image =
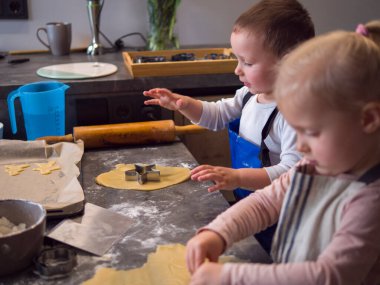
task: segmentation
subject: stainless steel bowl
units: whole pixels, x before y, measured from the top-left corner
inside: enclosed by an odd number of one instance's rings
[[[46,224],[46,210],[39,204],[24,200],[0,200],[0,217],[5,217],[13,223],[17,225],[23,222],[26,226],[26,229],[24,230],[0,237],[0,276],[11,274],[21,270],[27,267],[32,263],[33,259],[39,252],[42,248]]]

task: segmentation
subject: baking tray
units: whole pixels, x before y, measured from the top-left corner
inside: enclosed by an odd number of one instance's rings
[[[210,74],[233,73],[237,65],[237,61],[230,48],[205,48],[201,49],[180,49],[170,50],[150,51],[128,52],[123,52],[123,59],[126,67],[132,76],[133,77],[164,76],[186,75],[199,74]],[[183,53],[194,53],[196,60],[190,61],[175,61],[155,62],[137,63],[135,62],[138,57],[142,57],[163,56],[170,60],[171,56]],[[209,54],[221,54],[231,57],[227,59],[203,59]]]
[[[46,209],[48,218],[61,218],[76,215],[81,213],[84,207],[85,199],[83,189],[80,182],[82,178],[81,174],[81,158],[83,154],[83,142],[75,143],[59,143],[51,145],[47,145],[44,141],[30,141],[8,140],[2,139],[0,143],[0,199],[20,199],[29,200],[41,204]],[[56,161],[62,169],[54,171],[48,175],[42,175],[33,170],[37,163],[45,163],[51,160]],[[21,164],[29,164],[19,175],[11,176],[4,171],[5,165],[17,165]]]

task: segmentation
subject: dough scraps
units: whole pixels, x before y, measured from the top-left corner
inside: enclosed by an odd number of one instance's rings
[[[141,267],[129,270],[117,270],[110,268],[101,268],[97,270],[95,275],[90,279],[81,284],[84,285],[101,285],[105,284],[124,285],[188,285],[190,280],[190,275],[187,269],[185,256],[186,254],[186,246],[179,244],[170,244],[166,245],[158,245],[156,252],[148,254],[147,262]],[[219,263],[234,262],[240,262],[242,261],[232,256],[220,256]]]
[[[114,169],[108,172],[101,174],[96,177],[96,182],[103,186],[110,187],[115,189],[136,190],[140,190],[147,191],[160,189],[180,183],[189,179],[190,177],[190,169],[182,167],[171,167],[156,165],[156,169],[160,171],[160,181],[149,181],[146,183],[141,185],[136,181],[129,181],[125,180],[125,171],[135,169],[134,164],[117,164]]]
[[[31,165],[27,164],[21,164],[19,165],[5,165],[5,172],[7,172],[10,176],[14,176],[18,175]]]
[[[37,167],[32,169],[32,170],[36,171],[40,171],[40,174],[45,175],[50,174],[52,171],[61,169],[57,164],[56,166],[56,161],[52,160],[45,163],[36,163]]]

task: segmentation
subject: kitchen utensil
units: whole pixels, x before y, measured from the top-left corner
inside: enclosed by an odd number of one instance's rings
[[[115,73],[118,69],[116,65],[107,63],[97,62],[80,62],[76,63],[72,63],[52,65],[40,68],[36,71],[37,75],[48,78],[59,79],[78,79],[95,78],[109,75]]]
[[[47,236],[51,238],[80,249],[100,256],[106,253],[112,246],[116,242],[117,242],[133,223],[131,219],[125,216],[86,202],[84,216],[78,221],[67,219],[56,226]]]
[[[36,82],[22,86],[9,94],[7,99],[11,125],[12,133],[15,134],[17,130],[14,102],[16,98],[20,98],[24,118],[27,140],[33,140],[38,137],[50,135],[64,135],[65,131],[65,90],[70,87],[60,82],[52,81],[45,81],[43,82]]]
[[[51,51],[52,55],[59,56],[66,55],[70,53],[70,49],[72,37],[71,23],[63,22],[51,22],[47,23],[45,27],[41,27],[37,29],[36,35],[39,41]],[[47,43],[40,37],[40,32],[45,32],[48,41]]]
[[[34,261],[35,265],[34,273],[40,276],[46,280],[50,280],[67,277],[75,267],[77,264],[77,259],[76,252],[72,249],[66,248],[62,246],[58,246],[56,247],[48,248],[44,249]]]
[[[139,184],[143,184],[147,182],[148,181],[160,181],[160,171],[156,169],[156,168],[155,164],[148,164],[136,163],[135,165],[135,169],[125,171],[125,179],[131,181],[138,181]]]
[[[175,141],[177,135],[190,134],[203,132],[207,129],[196,125],[176,126],[172,120],[160,120],[158,121],[114,124],[90,126],[74,127],[73,134],[59,137],[50,136],[38,138],[45,140],[49,143],[62,142],[62,141],[71,142],[79,139],[83,140],[86,149],[95,148],[129,145],[136,145],[143,144],[172,142]]]
[[[38,254],[42,247],[44,236],[46,220],[46,210],[39,204],[24,200],[18,200],[0,200],[0,217],[5,217],[11,222],[16,225],[22,223],[26,224],[26,229],[18,232],[13,233],[0,237],[0,276],[17,272],[25,268],[31,264],[34,257]]]
[[[95,0],[87,0],[87,8],[90,25],[90,27],[92,35],[92,39],[91,43],[88,47],[87,50],[87,54],[90,55],[98,55],[103,54],[103,48],[101,44],[100,43],[99,37],[100,31],[100,18],[102,9],[104,2],[105,1]]]

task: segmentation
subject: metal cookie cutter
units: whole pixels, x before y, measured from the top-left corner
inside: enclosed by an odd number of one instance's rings
[[[54,247],[52,248],[44,249],[40,254],[34,261],[35,265],[34,273],[38,275],[42,278],[48,280],[63,278],[67,277],[73,269],[77,264],[76,253],[71,249],[63,247]]]
[[[136,179],[140,185],[144,184],[149,181],[160,181],[160,171],[155,168],[157,166],[154,164],[147,164],[137,163],[133,165],[135,165],[135,169],[125,171],[125,179],[131,181],[136,181]]]

